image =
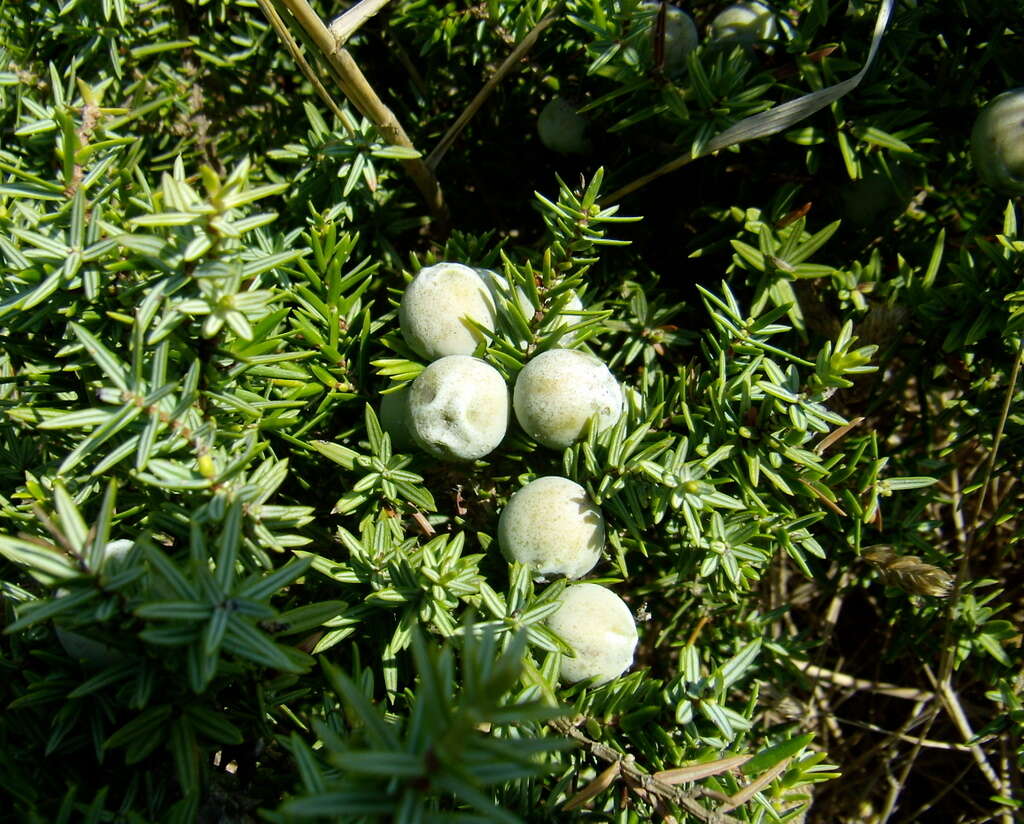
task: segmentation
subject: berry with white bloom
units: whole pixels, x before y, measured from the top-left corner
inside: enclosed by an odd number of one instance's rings
[[[508,389],[500,373],[483,360],[463,355],[451,355],[440,359],[429,365],[413,382],[408,398],[409,430],[416,443],[425,451],[438,458],[454,461],[471,461],[485,456],[498,446],[505,435],[509,414]]]
[[[470,355],[485,337],[467,321],[472,321],[485,329],[493,331],[497,314],[489,287],[473,268],[458,263],[444,262],[422,269],[407,287],[399,307],[399,317],[401,332],[408,345],[419,355],[430,361],[449,355]]]
[[[508,560],[525,564],[540,578],[559,576],[578,578],[590,571],[599,560],[605,543],[605,526],[602,514],[582,486],[566,478],[547,475],[530,482],[513,494],[499,516],[498,541],[504,555]]]
[[[519,374],[514,387],[513,404],[517,419],[525,432],[539,443],[554,449],[564,449],[583,436],[587,421],[597,414],[597,425],[600,430],[613,426],[622,414],[624,403],[621,387],[603,362],[586,352],[567,349],[551,349],[533,358]]]
[[[612,591],[600,585],[589,583],[581,583],[567,587],[559,599],[560,606],[546,621],[548,627],[572,647],[575,653],[574,657],[562,656],[559,675],[564,682],[572,683],[593,678],[596,685],[608,682],[620,676],[632,665],[638,637],[635,621],[627,605]]]

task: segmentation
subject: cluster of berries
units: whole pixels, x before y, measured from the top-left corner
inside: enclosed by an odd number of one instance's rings
[[[496,330],[500,300],[516,301],[528,317],[533,315],[532,305],[522,290],[512,290],[503,275],[444,261],[421,270],[405,290],[398,312],[402,334],[410,348],[430,363],[406,391],[386,395],[380,412],[383,426],[397,443],[412,444],[440,460],[471,461],[486,456],[503,441],[510,419],[509,390],[502,375],[486,361],[472,356],[486,333]],[[563,347],[546,350],[530,359],[514,381],[511,408],[521,429],[538,444],[560,450],[583,438],[592,421],[600,431],[615,424],[625,411],[622,388],[600,358],[570,347],[576,340],[570,329],[557,340]],[[498,519],[498,543],[507,560],[528,565],[539,582],[555,575],[577,580],[598,563],[606,543],[603,514],[580,485],[564,477],[548,476],[535,479],[514,493]],[[637,641],[636,625],[628,606],[611,591],[597,584],[581,583],[565,588],[558,610],[549,617],[548,625],[575,650],[575,656],[562,658],[561,677],[569,683],[587,679],[599,684],[617,677],[631,665]],[[567,313],[580,313],[584,307],[575,295],[564,305]]]

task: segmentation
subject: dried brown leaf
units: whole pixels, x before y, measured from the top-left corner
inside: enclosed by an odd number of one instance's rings
[[[598,795],[608,789],[621,773],[621,762],[615,761],[585,787],[578,792],[563,805],[563,811],[571,811],[579,808]]]
[[[746,754],[726,758],[710,762],[696,764],[662,771],[655,774],[655,778],[671,785],[691,782],[722,773],[740,766],[750,759],[752,755]]]

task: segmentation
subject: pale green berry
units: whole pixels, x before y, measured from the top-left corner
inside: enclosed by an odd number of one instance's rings
[[[971,152],[974,165],[982,179],[991,186],[1015,194],[1024,194],[1024,86],[1000,94],[991,100],[979,113],[971,134]]]
[[[668,74],[678,74],[686,68],[687,56],[697,48],[699,41],[698,31],[692,17],[686,12],[674,5],[668,5],[666,9],[664,38],[663,43],[663,70]],[[653,60],[653,42],[656,35],[656,21],[661,3],[656,0],[647,0],[640,4],[639,8],[650,13],[650,31],[644,50],[645,54],[649,51]]]
[[[531,438],[552,449],[564,449],[583,436],[588,421],[596,414],[598,431],[613,426],[622,414],[624,402],[621,387],[603,362],[589,353],[567,349],[551,349],[533,358],[519,374],[514,387],[513,403],[518,423]]]
[[[546,621],[548,627],[573,648],[575,656],[562,655],[560,667],[560,678],[565,682],[571,683],[592,679],[596,685],[608,682],[620,676],[632,665],[638,637],[635,621],[627,605],[612,591],[600,585],[589,583],[579,583],[566,588],[559,599],[559,608]]]
[[[410,433],[417,444],[425,451],[438,458],[455,461],[475,460],[488,454],[500,444],[506,432],[509,413],[508,389],[500,373],[483,360],[463,355],[451,355],[433,362],[413,381],[408,400]]]
[[[586,136],[587,122],[568,101],[560,97],[555,97],[545,105],[538,118],[537,128],[540,139],[544,146],[550,150],[563,154],[584,154],[589,151],[590,146]]]
[[[399,307],[399,321],[403,336],[410,348],[428,361],[451,355],[468,355],[473,353],[484,337],[469,320],[492,332],[495,326],[496,312],[490,290],[474,269],[458,263],[444,262],[422,269],[407,287]]]
[[[757,42],[775,39],[778,29],[774,13],[768,6],[759,2],[745,2],[729,6],[717,15],[711,23],[710,40],[723,45],[737,45],[748,47]]]
[[[501,513],[498,524],[498,541],[503,554],[507,560],[528,565],[540,580],[554,575],[577,579],[590,571],[600,559],[605,540],[605,528],[603,516],[582,486],[566,478],[555,476],[545,476],[532,481],[514,493]]]

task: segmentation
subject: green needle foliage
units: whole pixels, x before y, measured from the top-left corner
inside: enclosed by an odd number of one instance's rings
[[[754,115],[853,77],[867,59],[878,3],[778,2],[778,38],[749,48],[721,46],[705,36],[722,3],[691,4],[701,41],[678,72],[659,64],[659,8],[633,0],[391,1],[353,35],[344,48],[412,141],[404,146],[300,23],[345,10],[301,1],[23,0],[0,9],[0,810],[21,822],[476,821],[741,822],[929,820],[941,804],[947,821],[1011,820],[1024,803],[1016,773],[1024,766],[1019,479],[1024,468],[1024,244],[1020,205],[983,186],[968,163],[970,125],[983,102],[1016,85],[1024,39],[1017,0],[896,2],[873,66],[853,92],[765,137],[698,157],[717,135]],[[512,385],[530,358],[553,348],[583,349],[606,363],[624,388],[623,417],[558,453],[538,445],[513,420],[499,449],[474,463],[442,464],[416,449],[380,408],[427,367],[400,335],[397,303],[420,267],[452,260],[492,273],[498,317],[475,351]],[[551,474],[581,483],[606,518],[607,548],[588,580],[612,587],[632,611],[641,637],[632,668],[603,686],[559,681],[560,662],[575,649],[547,625],[567,584],[505,561],[496,543],[499,512],[523,484]],[[590,154],[565,157],[545,149],[533,128],[540,109],[557,94],[587,118]],[[422,201],[411,168],[437,175],[448,211]],[[469,106],[468,126],[441,139]]]

